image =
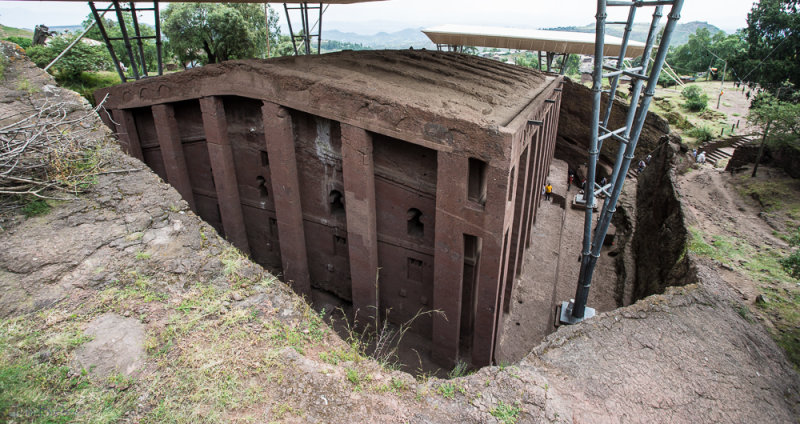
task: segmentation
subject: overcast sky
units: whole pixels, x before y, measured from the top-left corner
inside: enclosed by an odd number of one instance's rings
[[[391,32],[407,28],[445,24],[464,24],[529,28],[537,28],[574,25],[579,26],[594,22],[596,0],[389,0],[378,2],[349,5],[331,5],[327,10],[323,23],[323,30],[328,29],[369,34],[381,31]],[[15,1],[0,1],[0,23],[15,27],[32,28],[38,24],[53,26],[78,24],[91,12],[86,2]],[[686,0],[680,22],[705,21],[729,32],[746,26],[746,17],[753,4],[754,0]],[[628,8],[610,8],[610,19],[624,20]],[[645,8],[649,13],[640,13],[638,21],[649,20],[652,8]],[[272,6],[281,12],[281,21],[285,24],[282,4],[277,3]]]

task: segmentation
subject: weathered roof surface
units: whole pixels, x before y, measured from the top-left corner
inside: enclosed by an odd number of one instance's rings
[[[594,54],[595,34],[575,32],[542,30],[522,29],[499,27],[452,25],[443,25],[422,30],[436,44],[503,48],[512,49],[590,55]],[[623,39],[606,34],[605,41],[604,56],[618,56]],[[626,51],[626,57],[639,57],[643,52],[645,44],[631,40]]]
[[[128,85],[141,92],[148,85],[156,86],[167,83],[185,90],[201,90],[202,81],[222,74],[247,73],[255,83],[240,89],[249,91],[253,97],[259,97],[256,77],[269,82],[271,94],[259,98],[286,98],[296,104],[301,102],[318,104],[332,97],[360,98],[393,110],[399,116],[405,114],[407,108],[422,111],[427,115],[468,121],[483,126],[505,126],[559,77],[537,71],[471,55],[421,50],[380,50],[376,51],[346,51],[320,55],[275,58],[267,60],[253,60],[233,61],[121,85],[110,89],[111,93],[125,91]]]
[[[362,93],[366,97],[385,97],[393,102],[426,109],[437,115],[455,115],[473,122],[490,122],[503,126],[515,117],[554,77],[531,69],[506,64],[492,60],[469,55],[421,50],[348,51],[323,55],[281,59],[265,63],[274,66],[279,73],[302,73],[308,78],[323,84],[335,86]]]

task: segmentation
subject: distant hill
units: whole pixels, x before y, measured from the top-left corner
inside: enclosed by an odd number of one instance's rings
[[[0,38],[5,38],[14,36],[32,38],[33,34],[33,30],[25,29],[15,28],[7,26],[0,24]]]
[[[698,28],[707,28],[712,35],[723,30],[706,22],[692,21],[694,22],[679,23],[676,27],[671,45],[676,46],[688,43],[689,35],[695,33]],[[645,42],[649,28],[649,24],[645,23],[636,23],[632,30],[631,39],[636,41]],[[545,29],[562,31],[595,33],[595,23],[583,26],[577,27],[578,26],[547,28]],[[624,25],[609,25],[607,28],[607,33],[613,36],[622,37],[624,32]]]
[[[340,42],[357,44],[374,49],[408,49],[409,47],[434,49],[435,46],[421,30],[423,28],[409,28],[400,31],[391,33],[381,32],[371,35],[366,35],[342,32],[335,30],[323,31],[323,40],[331,40]]]

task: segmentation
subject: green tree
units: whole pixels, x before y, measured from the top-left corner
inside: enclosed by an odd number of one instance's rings
[[[83,42],[79,42],[51,68],[60,73],[59,78],[63,80],[76,80],[83,71],[94,71],[107,70],[112,66],[106,48],[101,45],[93,45]],[[47,46],[31,46],[26,51],[31,60],[39,67],[45,67],[55,58],[75,39],[76,35],[70,37],[60,36],[51,38]]]
[[[774,89],[787,79],[796,86],[800,86],[800,15],[798,11],[800,0],[762,0],[754,5],[747,19],[748,26],[745,31],[746,39],[748,44],[747,57],[742,62],[740,71],[750,75],[748,79],[759,83],[763,86]]]
[[[154,39],[146,39],[142,40],[145,59],[148,71],[151,75],[157,71],[157,47]],[[124,40],[116,40],[111,42],[118,60],[122,63],[130,70],[132,64],[125,48]],[[122,37],[122,32],[118,22],[104,17],[102,21],[105,29],[110,38],[118,38]],[[123,18],[125,22],[125,27],[129,37],[134,37],[135,33],[130,12],[123,12]],[[104,42],[99,29],[96,25],[86,34],[86,38],[95,40],[100,42]],[[155,36],[155,29],[139,21],[139,27],[140,35],[145,36]],[[138,48],[138,44],[135,40],[131,40],[131,44],[139,72],[142,73],[141,60]],[[93,15],[88,15],[82,24],[85,29],[95,21]]]
[[[243,3],[172,3],[163,11],[163,32],[169,40],[170,48],[181,62],[198,61],[202,63],[218,63],[227,60],[260,57],[267,57],[267,24],[263,7],[257,4]],[[270,45],[275,46],[279,39],[278,21],[277,16],[269,7]]]
[[[711,35],[707,28],[699,28],[695,33],[690,35],[687,43],[670,50],[667,62],[681,74],[692,74],[705,71],[714,66],[720,70],[724,69],[724,62],[728,61],[732,66],[728,66],[729,73],[735,67],[731,64],[746,54],[747,46],[744,33],[740,31],[736,33],[728,35],[721,31]],[[731,80],[730,76],[726,75],[726,80]]]
[[[676,68],[683,74],[705,71],[714,64],[715,59],[710,53],[710,48],[712,43],[710,32],[705,28],[699,28],[695,33],[690,35],[687,43],[676,47],[675,49],[671,51],[667,60],[672,66]]]
[[[762,126],[764,130],[762,140],[752,174],[754,178],[765,149],[766,144],[776,145],[784,144],[800,148],[800,103],[795,103],[779,100],[768,93],[763,93],[753,100],[753,105],[748,115],[748,120],[753,123]]]

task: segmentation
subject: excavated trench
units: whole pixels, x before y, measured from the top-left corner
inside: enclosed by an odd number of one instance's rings
[[[595,272],[588,305],[602,313],[626,306],[652,294],[663,293],[668,286],[683,285],[694,282],[685,253],[688,237],[677,193],[673,161],[678,149],[670,137],[668,123],[653,114],[648,114],[633,164],[650,154],[652,160],[641,174],[629,173]],[[567,174],[575,173],[578,181],[583,179],[586,168],[591,107],[591,90],[568,80],[564,85],[564,91],[554,163],[551,167],[549,179],[554,181],[554,193],[558,201],[540,206],[540,220],[533,228],[533,237],[541,243],[530,252],[529,262],[515,290],[511,310],[505,317],[504,331],[496,353],[496,361],[512,363],[520,360],[548,335],[558,329],[557,312],[561,302],[574,297],[578,276],[584,214],[583,209],[575,210],[568,207],[578,190],[577,183],[567,190]],[[601,150],[597,180],[610,177],[616,143],[606,143]],[[611,119],[613,128],[622,125],[627,108],[622,102],[616,102]]]
[[[590,305],[603,312],[626,306],[650,295],[663,293],[667,287],[691,284],[695,279],[686,254],[688,235],[676,188],[674,161],[680,150],[670,137],[668,124],[651,113],[646,121],[635,161],[650,154],[652,158],[647,168],[638,175],[630,174],[612,222],[611,239],[603,250],[590,297]],[[554,186],[554,201],[540,204],[539,221],[532,229],[534,241],[539,234],[544,242],[529,250],[523,270],[515,285],[510,308],[503,316],[504,321],[496,352],[495,363],[511,363],[519,361],[549,334],[557,330],[556,310],[561,301],[573,297],[579,263],[572,258],[578,258],[583,211],[569,208],[572,198],[578,191],[577,183],[567,190],[566,175],[570,172],[579,172],[585,161],[587,146],[579,141],[587,139],[588,129],[591,93],[587,88],[568,81],[565,85],[555,158],[549,176]],[[426,340],[412,332],[406,332],[396,339],[400,341],[397,351],[398,364],[406,371],[415,374],[432,374],[447,378],[447,371],[431,360]],[[343,338],[366,337],[353,330],[351,305],[326,292],[315,291],[312,303],[318,311],[325,311],[329,320]],[[609,142],[602,150],[598,179],[611,174],[613,149]],[[536,281],[548,265],[543,257],[552,253],[560,258],[550,267],[554,271],[549,279]],[[622,103],[615,105],[612,121],[621,122],[627,109]],[[390,326],[383,331],[400,332],[401,328]],[[541,297],[536,291],[546,292]]]
[[[534,238],[521,261],[522,270],[516,279],[513,291],[506,294],[512,301],[508,302],[498,324],[498,341],[495,350],[495,363],[518,361],[557,328],[555,308],[574,294],[578,265],[573,259],[578,257],[583,212],[570,209],[571,198],[580,188],[567,186],[567,174],[575,171],[581,180],[586,158],[591,92],[581,85],[567,81],[564,85],[555,157],[547,175],[555,187],[553,201],[539,202],[539,216],[533,226]],[[650,294],[662,292],[667,286],[686,283],[688,264],[683,255],[687,238],[676,194],[670,162],[674,152],[666,142],[658,142],[669,130],[667,123],[654,116],[649,116],[641,137],[638,155],[654,154],[651,166],[636,179],[629,180],[613,222],[615,228],[614,241],[604,248],[590,302],[600,312],[609,311],[631,303]],[[391,323],[375,332],[361,332],[369,323],[355,321],[353,303],[336,292],[315,286],[307,295],[312,305],[327,318],[343,339],[357,339],[389,362],[398,362],[405,371],[443,376],[447,374],[432,358],[430,335],[423,336]],[[611,172],[612,142],[602,148],[598,180]],[[201,132],[201,111],[212,110],[214,105],[206,101],[210,105],[194,106],[192,118],[177,122],[187,122]],[[145,157],[148,153],[146,143],[156,139],[157,131],[147,132],[145,127],[138,126]],[[622,126],[626,106],[619,103],[612,114],[612,126]],[[242,129],[231,124],[227,131],[239,131],[254,139],[254,124]],[[279,271],[278,262],[255,258],[257,262],[274,271]],[[313,263],[313,255],[308,255],[309,268],[324,266],[324,262]],[[413,319],[429,323],[431,315],[424,315]],[[261,167],[270,166],[262,150]],[[259,187],[268,186],[265,177],[259,177]],[[216,211],[211,210],[210,216],[220,216],[221,202]],[[262,236],[248,234],[251,244]],[[394,358],[392,346],[399,341],[400,345]],[[264,220],[246,213],[244,219]],[[155,169],[162,177],[171,170]],[[221,222],[208,222],[219,230]],[[316,243],[318,238],[311,237],[307,243]],[[208,176],[190,174],[195,179]],[[242,197],[250,196],[251,192],[243,192]],[[211,176],[209,187],[215,186]],[[310,245],[310,254],[316,249]]]

